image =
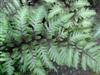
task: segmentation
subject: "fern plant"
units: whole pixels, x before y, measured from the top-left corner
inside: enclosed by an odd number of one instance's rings
[[[96,14],[94,10],[89,9],[89,2],[86,0],[41,0],[33,6],[28,3],[31,1],[23,0],[9,0],[5,6],[3,7],[3,11],[0,12],[0,74],[3,75],[26,75],[24,74],[33,75],[48,75],[47,71],[52,69],[57,72],[56,66],[53,64],[56,63],[59,65],[66,65],[69,67],[75,68],[76,69],[80,68],[84,70],[91,69],[95,72],[100,72],[100,45],[96,41],[95,35],[99,34],[97,33],[99,32],[95,32],[93,26],[94,26],[92,17]]]

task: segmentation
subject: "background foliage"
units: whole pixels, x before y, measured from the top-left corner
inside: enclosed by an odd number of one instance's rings
[[[36,0],[38,1],[32,0],[14,0],[4,1],[6,0],[2,1],[2,2],[0,14],[0,74],[3,75],[26,75],[24,74],[33,75],[47,75],[48,70],[53,70],[57,73],[57,66],[55,65],[66,65],[71,68],[87,70],[89,69],[95,72],[100,72],[100,43],[96,41],[100,38],[99,36],[100,32],[100,28],[98,24],[94,24],[93,20],[96,13],[95,11],[89,8],[90,4],[87,0]]]

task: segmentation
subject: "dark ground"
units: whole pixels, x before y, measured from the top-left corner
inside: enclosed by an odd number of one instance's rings
[[[58,72],[50,71],[49,70],[48,75],[100,75],[100,74],[97,74],[89,70],[86,71],[78,69],[78,70],[70,68],[66,67],[68,66],[62,65],[64,66],[59,66],[58,68]]]

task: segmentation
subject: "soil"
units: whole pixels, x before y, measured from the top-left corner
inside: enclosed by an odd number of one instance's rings
[[[87,70],[86,71],[82,70],[78,69],[78,70],[71,68],[66,67],[68,66],[62,65],[64,66],[59,66],[57,72],[56,72],[52,70],[48,72],[48,75],[100,75],[92,72],[93,71]]]

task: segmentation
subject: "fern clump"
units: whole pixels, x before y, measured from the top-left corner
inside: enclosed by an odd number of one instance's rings
[[[0,12],[0,64],[0,74],[5,75],[3,74],[10,75],[23,75],[28,72],[28,75],[34,75],[32,74],[39,75],[47,75],[47,69],[52,69],[57,72],[56,66],[53,64],[56,63],[59,65],[67,65],[68,67],[72,67],[77,69],[80,68],[84,70],[91,69],[95,72],[100,72],[100,46],[96,41],[96,37],[94,36],[98,34],[98,32],[95,32],[93,26],[94,26],[92,17],[96,14],[94,10],[89,9],[90,3],[86,0],[63,0],[65,1],[59,0],[40,0],[39,3],[34,4],[34,6],[29,4],[30,1],[24,0],[9,0],[9,2],[3,7],[3,11]]]

